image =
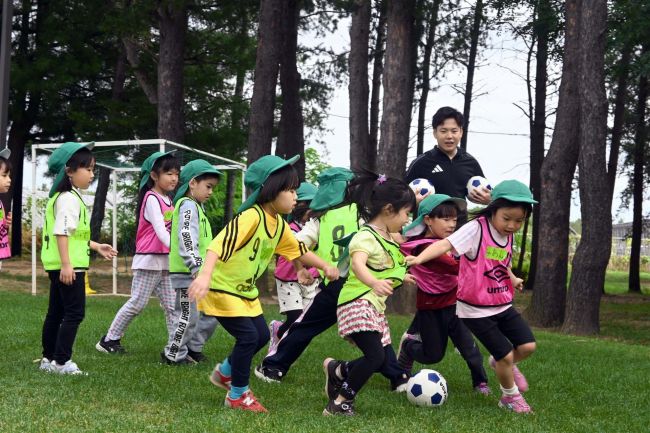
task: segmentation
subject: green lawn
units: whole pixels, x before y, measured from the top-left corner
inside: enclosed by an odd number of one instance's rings
[[[352,358],[358,355],[356,350],[337,337],[333,329],[318,337],[299,360],[281,385],[265,384],[251,377],[252,389],[271,413],[263,415],[238,412],[223,408],[225,392],[211,385],[207,378],[213,363],[181,368],[159,365],[158,355],[166,340],[163,316],[156,300],[135,320],[123,341],[129,354],[115,357],[99,353],[93,348],[125,298],[93,297],[88,299],[86,320],[82,324],[75,348],[74,360],[90,374],[86,377],[64,377],[41,373],[32,361],[40,356],[40,331],[47,302],[45,294],[34,297],[14,291],[0,291],[0,304],[7,306],[4,322],[3,356],[0,360],[0,387],[3,397],[0,401],[0,432],[152,432],[175,431],[206,432],[488,432],[648,432],[650,398],[650,347],[602,339],[567,336],[538,330],[539,351],[521,366],[532,385],[526,397],[536,413],[529,416],[511,414],[497,408],[497,396],[481,397],[472,392],[468,371],[460,357],[450,350],[443,362],[435,366],[447,379],[450,392],[448,402],[440,409],[419,408],[409,404],[404,395],[390,394],[387,380],[379,376],[373,377],[357,399],[357,417],[353,419],[325,418],[321,414],[326,402],[323,392],[323,376],[320,365],[324,357]],[[223,359],[231,346],[232,340],[220,327],[205,350],[212,361]],[[650,314],[650,303],[617,303],[620,308],[633,310],[647,321]],[[395,341],[408,324],[408,317],[389,317]],[[267,320],[278,316],[276,307],[267,307]],[[491,387],[498,389],[494,375],[489,371]]]
[[[629,273],[622,271],[607,271],[606,278],[606,288],[605,290],[607,294],[622,294],[628,292],[628,281]],[[640,272],[641,289],[644,294],[650,294],[650,273],[644,272]]]

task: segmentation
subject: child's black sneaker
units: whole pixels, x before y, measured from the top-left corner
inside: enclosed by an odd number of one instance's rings
[[[406,347],[409,341],[416,339],[411,335],[406,332],[405,331],[400,340],[398,352],[397,357],[397,362],[400,368],[410,373],[413,366],[414,360],[407,352]]]
[[[104,335],[95,346],[97,350],[104,353],[113,354],[123,354],[127,352],[122,345],[120,339],[116,340],[106,340],[106,335]]]
[[[408,383],[410,376],[404,373],[399,376],[391,379],[391,391],[398,393],[406,392]]]
[[[196,363],[207,362],[208,358],[201,352],[196,352],[188,349],[187,354],[187,358],[188,358],[192,360]]]
[[[323,412],[323,415],[328,416],[333,415],[352,416],[356,415],[354,411],[353,400],[345,400],[339,404],[333,399],[331,399],[326,407]]]
[[[188,359],[187,357],[179,360],[177,361],[173,361],[166,357],[164,352],[160,352],[160,361],[162,364],[175,366],[192,365],[196,364],[197,363],[192,360]]]
[[[280,383],[284,375],[284,374],[281,370],[265,367],[260,364],[255,368],[254,372],[256,377],[261,380],[268,383]]]
[[[323,362],[323,368],[325,375],[326,379],[325,386],[325,390],[326,394],[331,401],[336,398],[343,383],[343,379],[338,377],[336,370],[343,362],[335,360],[332,358],[326,358]]]

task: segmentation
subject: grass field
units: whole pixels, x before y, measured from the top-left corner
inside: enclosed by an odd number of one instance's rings
[[[82,323],[75,347],[74,360],[90,374],[86,377],[62,377],[39,372],[32,360],[40,357],[40,331],[47,303],[45,294],[34,297],[12,290],[0,290],[0,303],[6,307],[4,323],[3,355],[0,362],[0,387],[3,397],[0,402],[0,432],[153,432],[176,431],[205,432],[543,432],[647,432],[650,419],[646,412],[650,404],[650,349],[647,345],[650,304],[644,295],[621,302],[604,301],[604,322],[618,314],[635,318],[629,327],[618,317],[618,328],[604,339],[567,336],[551,332],[535,331],[539,344],[538,352],[521,366],[532,386],[526,397],[536,413],[529,416],[511,414],[497,408],[497,396],[483,397],[473,393],[468,371],[461,358],[450,349],[444,361],[434,367],[445,375],[450,392],[448,402],[440,409],[419,408],[409,404],[404,395],[390,394],[388,382],[380,376],[374,376],[357,398],[357,417],[353,419],[327,418],[320,415],[326,403],[323,391],[322,359],[328,355],[350,360],[359,353],[339,338],[332,329],[317,338],[295,365],[281,385],[265,384],[251,377],[252,389],[271,413],[265,415],[244,413],[222,408],[225,392],[211,385],[207,379],[213,362],[191,367],[168,367],[158,363],[158,355],[166,340],[163,315],[155,300],[134,323],[123,340],[129,354],[115,357],[99,353],[93,348],[125,298],[92,297],[88,299],[86,320]],[[228,352],[233,340],[220,328],[205,349],[211,361],[221,360]],[[395,342],[408,324],[408,317],[389,317]],[[276,307],[266,306],[267,320],[278,316]],[[498,389],[494,375],[488,371],[493,391]],[[4,279],[0,283],[5,289],[14,285]]]

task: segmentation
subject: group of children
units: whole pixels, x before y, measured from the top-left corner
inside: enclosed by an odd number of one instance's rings
[[[414,362],[437,363],[443,358],[449,336],[468,364],[475,389],[482,394],[490,393],[480,351],[472,339],[472,333],[490,353],[489,366],[495,370],[502,391],[499,406],[518,412],[531,412],[522,394],[529,387],[516,364],[534,352],[536,342],[528,326],[512,306],[514,289],[523,283],[510,270],[513,236],[531,212],[534,201],[526,185],[508,180],[494,187],[491,203],[456,231],[456,218],[466,208],[465,200],[437,194],[421,199],[401,180],[367,172],[355,173],[343,168],[330,168],[319,175],[319,188],[300,181],[293,165],[298,157],[263,156],[248,167],[244,181],[250,193],[234,218],[214,237],[204,207],[222,174],[206,161],[194,160],[182,167],[173,152],[156,152],[142,164],[131,294],[95,347],[103,353],[125,353],[121,340],[132,320],[142,311],[154,291],[165,313],[168,341],[160,355],[163,364],[190,364],[206,360],[201,349],[219,323],[236,340],[229,354],[211,371],[210,382],[226,390],[225,407],[259,412],[267,411],[248,387],[253,356],[270,342],[267,357],[253,370],[262,381],[279,382],[313,337],[338,322],[338,334],[358,347],[363,355],[351,362],[328,358],[323,362],[328,400],[324,415],[354,415],[354,399],[374,372],[387,376],[394,391],[404,391]],[[74,340],[85,310],[84,274],[88,267],[91,248],[107,259],[118,254],[111,246],[90,241],[89,214],[78,191],[91,185],[95,161],[91,144],[66,143],[52,153],[47,165],[56,176],[47,206],[43,234],[42,261],[51,281],[48,311],[43,328],[42,370],[65,374],[84,374],[71,359]],[[391,343],[389,323],[384,313],[387,298],[407,280],[418,286],[415,332],[402,335],[397,356]],[[256,282],[277,254],[276,275],[279,306],[287,321],[266,323]],[[9,165],[0,153],[0,192]],[[415,220],[402,232],[417,208]]]

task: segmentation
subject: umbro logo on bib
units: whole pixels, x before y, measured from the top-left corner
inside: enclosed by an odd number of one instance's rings
[[[442,173],[443,171],[442,167],[439,166],[441,165],[436,164],[432,170],[431,172],[434,173]]]

